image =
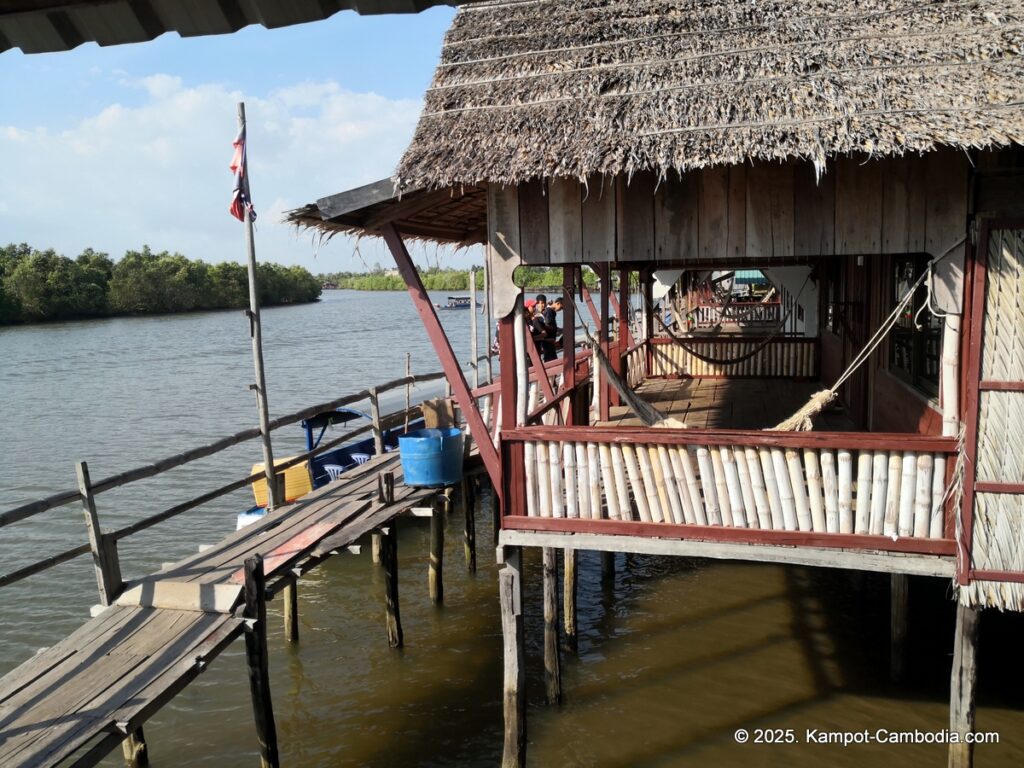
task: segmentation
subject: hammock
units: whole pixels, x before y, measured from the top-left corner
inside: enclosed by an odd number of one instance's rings
[[[639,397],[615,371],[601,348],[601,344],[590,333],[587,327],[584,323],[583,328],[587,344],[592,350],[595,362],[600,365],[609,382],[634,414],[643,422],[645,426],[659,428],[686,428],[685,423],[672,417],[667,417],[646,401]]]

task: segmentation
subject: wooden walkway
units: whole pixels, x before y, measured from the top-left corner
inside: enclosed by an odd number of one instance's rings
[[[269,595],[334,553],[396,516],[429,502],[438,492],[408,488],[401,484],[401,470],[397,452],[376,458],[295,503],[231,535],[218,544],[128,586],[118,601],[58,644],[46,649],[0,680],[0,766],[52,766],[74,757],[72,765],[95,765],[189,683],[215,657],[244,631],[242,587],[244,560],[262,554]],[[385,506],[377,500],[378,477],[381,472],[395,473],[394,503]]]

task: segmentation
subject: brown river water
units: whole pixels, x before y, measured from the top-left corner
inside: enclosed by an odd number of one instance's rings
[[[581,555],[578,653],[562,655],[565,701],[555,708],[543,704],[539,555],[526,553],[529,763],[534,766],[943,766],[947,748],[933,744],[811,744],[827,732],[938,732],[946,726],[954,612],[945,582],[912,579],[907,679],[900,687],[888,681],[888,580],[880,575],[617,554],[614,575],[603,574],[597,554]],[[462,510],[448,520],[444,607],[431,607],[426,596],[427,522],[404,518],[399,525],[401,602],[406,648],[389,650],[383,626],[383,576],[367,552],[333,558],[300,582],[300,643],[283,641],[278,604],[270,604],[273,700],[284,766],[491,766],[501,754],[501,642],[489,498],[478,509],[479,571],[469,576],[462,561]],[[74,486],[74,460],[87,459],[94,479],[198,445],[255,423],[247,324],[239,312],[0,328],[0,509]],[[281,414],[400,376],[411,351],[415,373],[439,368],[407,295],[334,291],[317,304],[263,312],[271,415]],[[238,766],[258,764],[242,644],[238,642],[145,727],[152,765]],[[96,596],[90,562],[81,559],[0,591],[0,672],[7,672],[84,621]],[[1024,765],[1024,676],[1021,617],[985,613],[981,628],[978,730],[997,732],[1000,742],[975,748],[978,768]],[[104,527],[122,525],[244,474],[261,455],[253,441],[200,463],[97,497]],[[232,531],[236,512],[250,505],[248,492],[240,492],[121,543],[121,564],[127,578],[146,573]],[[0,531],[0,551],[5,571],[85,540],[81,512],[70,506]],[[441,313],[457,353],[468,359],[468,312]],[[274,434],[279,456],[302,447],[301,430],[285,427]],[[752,743],[761,732],[790,743]],[[752,740],[738,744],[736,730],[745,728]],[[404,395],[397,393],[383,405],[397,407]],[[116,752],[104,765],[122,764]]]

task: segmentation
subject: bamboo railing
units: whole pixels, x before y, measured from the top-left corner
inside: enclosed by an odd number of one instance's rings
[[[744,358],[735,363],[719,363],[701,359],[670,338],[658,337],[651,340],[652,358],[651,376],[685,375],[694,377],[751,378],[817,378],[819,369],[819,339],[813,338],[777,337],[764,344],[764,337],[721,337],[707,340],[696,337],[685,339],[686,346],[701,356],[717,361],[728,361]]]
[[[510,505],[511,515],[586,521],[628,521],[669,525],[830,534],[927,539],[950,539],[945,504],[948,456],[957,450],[954,439],[902,434],[771,432],[728,430],[641,430],[629,428],[582,428],[534,427],[505,434],[503,449],[512,453],[508,466],[522,466],[522,471],[506,479],[508,497],[522,501]]]
[[[734,323],[739,326],[762,325],[774,325],[778,323],[780,318],[780,302],[732,302],[724,313],[721,304],[701,304],[693,308],[694,319],[697,327],[709,327],[724,323]]]

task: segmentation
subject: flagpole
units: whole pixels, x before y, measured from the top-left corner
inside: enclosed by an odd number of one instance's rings
[[[275,472],[269,425],[269,410],[266,389],[257,276],[252,213],[250,205],[244,204],[243,209],[245,232],[245,242],[247,253],[250,308],[247,313],[249,318],[256,383],[249,388],[255,389],[259,415],[259,420],[268,490],[267,505],[268,512],[274,511],[280,504]],[[251,192],[248,188],[249,178],[247,164],[247,152],[242,152],[242,177],[248,193],[245,198],[251,203]],[[246,124],[244,101],[237,104],[238,125],[240,134],[244,135]]]

